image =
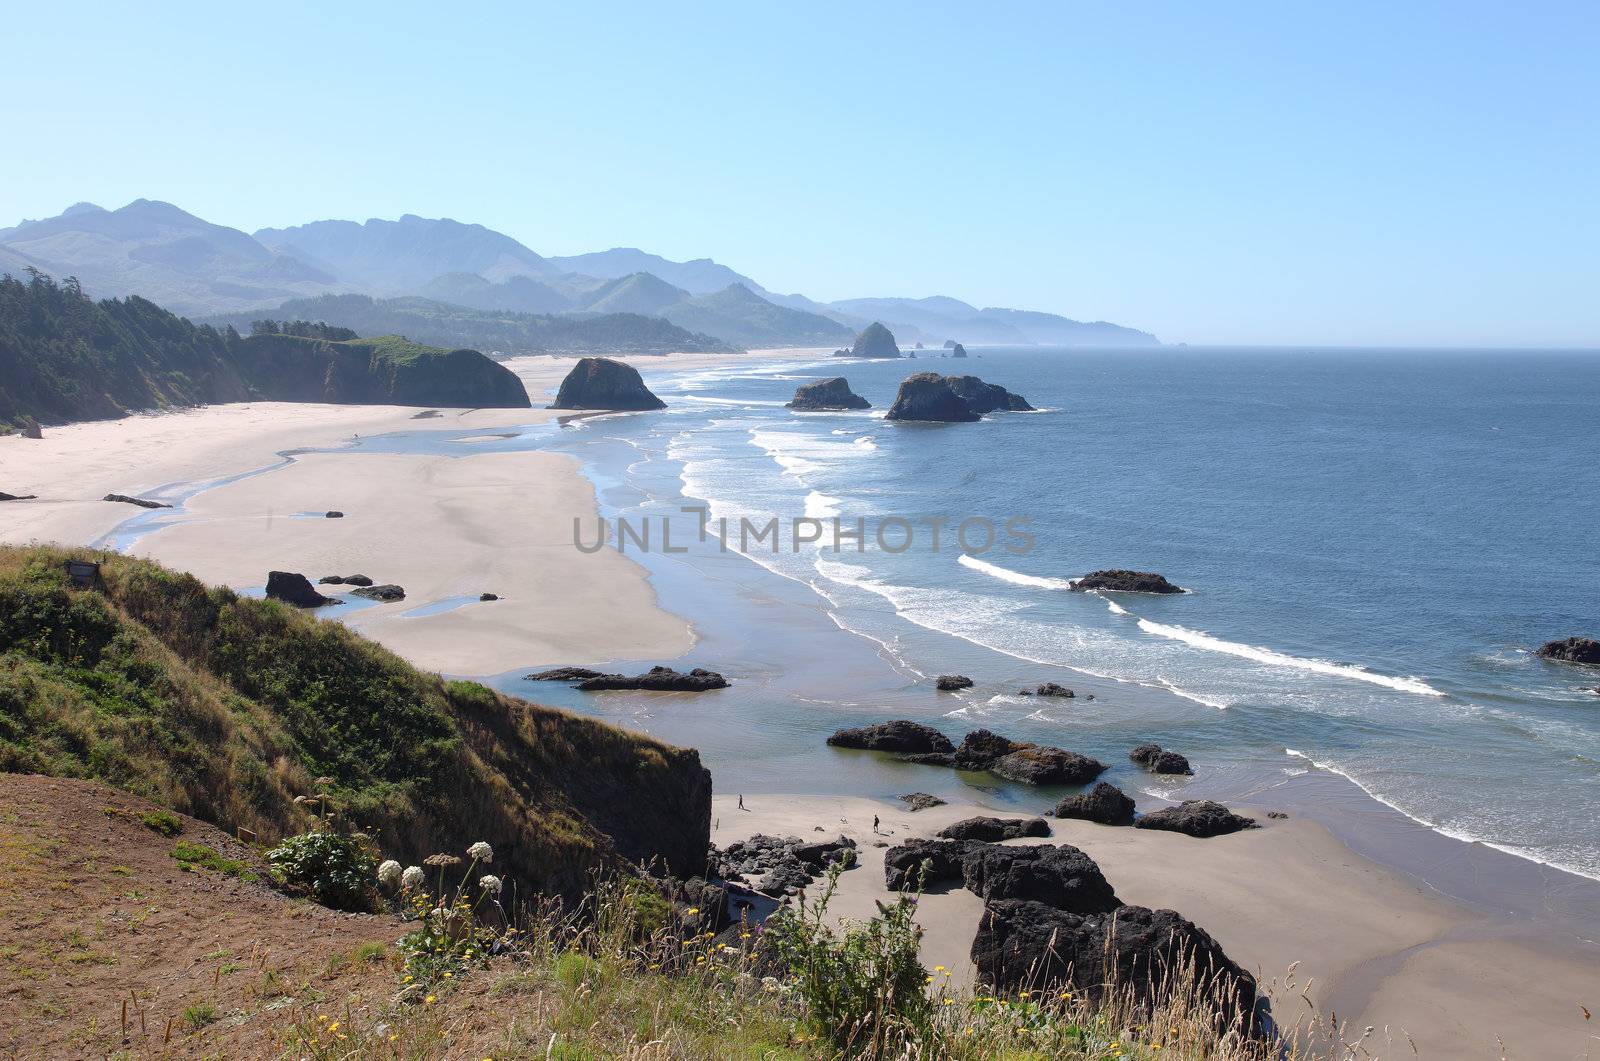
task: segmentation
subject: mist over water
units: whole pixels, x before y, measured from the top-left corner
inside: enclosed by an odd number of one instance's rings
[[[902,553],[818,545],[752,555],[754,561],[819,591],[834,621],[875,640],[914,673],[947,671],[951,636],[974,648],[964,661],[979,688],[947,703],[954,720],[1097,752],[1151,737],[1186,752],[1202,771],[1243,790],[1316,762],[1435,829],[1600,877],[1600,693],[1600,673],[1536,660],[1528,651],[1551,637],[1600,632],[1600,438],[1600,356],[1582,353],[1459,351],[1152,350],[1110,352],[989,348],[967,361],[836,362],[725,377],[704,373],[650,379],[674,409],[625,427],[637,446],[676,468],[683,495],[706,502],[713,518],[949,518],[1031,518],[1032,551],[964,556],[948,531],[938,553],[922,542]],[[904,375],[925,368],[972,373],[1021,393],[1046,412],[996,415],[974,425],[902,425],[880,419]],[[796,414],[780,407],[800,381],[840,374],[875,407],[866,413]],[[1070,579],[1105,566],[1160,571],[1190,592],[1166,596],[1073,593]],[[1071,684],[1074,672],[1123,682],[1093,702],[1038,703],[994,684],[1022,676]]]

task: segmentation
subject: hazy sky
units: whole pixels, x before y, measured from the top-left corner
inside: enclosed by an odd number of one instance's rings
[[[380,3],[177,4],[9,4],[1,29],[9,98],[1,117],[0,224],[53,214],[78,199],[115,207],[137,197],[159,198],[245,231],[324,218],[447,216],[499,228],[546,255],[634,245],[674,258],[712,256],[775,289],[823,297],[936,294],[1128,323],[1186,342],[1600,345],[1600,3],[1557,3],[1070,3],[414,4]]]

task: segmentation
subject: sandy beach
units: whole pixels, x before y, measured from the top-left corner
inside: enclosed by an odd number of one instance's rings
[[[1049,818],[1053,838],[1008,843],[1066,843],[1094,857],[1121,899],[1131,904],[1174,909],[1210,932],[1233,959],[1257,976],[1281,1025],[1294,1028],[1309,1018],[1311,1004],[1324,1019],[1336,1017],[1350,1043],[1363,1039],[1361,1057],[1583,1059],[1600,1052],[1596,1029],[1579,1007],[1600,996],[1600,975],[1592,956],[1450,900],[1359,856],[1313,821],[1266,819],[1264,807],[1235,807],[1262,822],[1260,829],[1204,840],[1173,834]],[[842,919],[865,919],[891,894],[883,885],[884,848],[978,814],[1012,818],[1017,813],[957,802],[912,813],[904,804],[845,797],[746,794],[740,811],[737,794],[721,794],[714,799],[714,841],[719,847],[757,833],[808,838],[847,836],[857,842],[860,865],[844,873],[829,910]],[[974,972],[968,953],[983,905],[977,896],[959,887],[925,895],[919,902],[924,964],[954,991],[971,990]]]
[[[0,436],[0,490],[37,499],[7,503],[0,511],[0,542],[91,545],[143,510],[99,499],[110,493],[135,496],[226,480],[186,498],[180,517],[139,539],[130,552],[238,589],[263,586],[269,569],[321,575],[361,573],[406,588],[408,600],[364,609],[349,624],[424,667],[457,674],[486,674],[530,664],[677,657],[694,643],[689,623],[658,608],[643,569],[609,548],[588,555],[571,548],[573,518],[593,519],[597,509],[593,490],[572,458],[542,453],[473,453],[473,445],[572,415],[542,408],[576,358],[524,357],[505,362],[521,377],[535,408],[421,411],[410,407],[269,403],[241,403],[48,428],[42,441]],[[459,456],[306,453],[393,431],[480,431],[461,439]],[[804,351],[757,351],[744,355],[685,354],[627,359],[648,372],[812,355]],[[503,599],[422,616],[403,616],[422,605],[489,592]],[[345,511],[342,520],[296,518],[298,513]]]

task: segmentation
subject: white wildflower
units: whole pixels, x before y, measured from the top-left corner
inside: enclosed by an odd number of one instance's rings
[[[493,859],[493,850],[487,842],[479,841],[469,847],[467,853],[473,859],[485,864],[492,863]]]
[[[377,869],[377,878],[381,885],[388,889],[394,889],[402,881],[402,867],[396,860],[384,860]]]
[[[419,866],[410,866],[404,870],[401,879],[402,889],[408,892],[420,890],[425,884],[425,871]]]
[[[485,875],[480,877],[478,883],[479,887],[486,895],[497,896],[500,894],[502,887],[502,882],[499,877],[492,875]]]

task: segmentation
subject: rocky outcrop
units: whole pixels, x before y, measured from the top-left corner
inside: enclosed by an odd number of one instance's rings
[[[945,805],[946,801],[930,794],[921,792],[913,792],[896,797],[908,805],[908,809],[913,812],[928,809],[939,806]]]
[[[4,492],[0,492],[0,502],[26,500],[35,499],[37,495],[15,495]]]
[[[21,434],[23,438],[33,440],[42,440],[43,436],[41,426],[37,421],[30,417],[24,417],[21,429]]]
[[[1135,801],[1116,787],[1106,782],[1099,782],[1090,791],[1065,798],[1058,803],[1053,812],[1057,818],[1080,819],[1107,825],[1129,825],[1134,821]]]
[[[1014,741],[987,730],[978,730],[968,733],[954,753],[934,752],[902,756],[904,761],[926,765],[942,765],[975,772],[987,771],[1017,782],[1037,785],[1060,784],[1085,784],[1107,769],[1106,765],[1081,754],[1054,747]]]
[[[987,383],[974,375],[946,376],[946,381],[954,392],[962,398],[973,412],[980,414],[996,411],[1033,411],[1033,407],[1023,398],[998,385]]]
[[[966,359],[968,356],[967,352],[962,344],[956,342],[949,344],[950,356],[952,358]]]
[[[982,418],[952,388],[946,379],[933,372],[925,372],[910,376],[901,383],[894,402],[886,416],[886,420],[897,421],[944,422],[973,422]]]
[[[666,403],[649,391],[637,370],[623,362],[601,357],[586,357],[580,359],[562,382],[552,409],[628,411],[656,410],[666,407]]]
[[[941,691],[955,691],[972,687],[974,684],[973,680],[963,675],[941,675],[936,678],[935,687]]]
[[[968,854],[982,845],[971,841],[913,839],[902,845],[891,847],[885,854],[885,884],[892,892],[908,888],[926,888],[964,880],[963,861]]]
[[[352,595],[386,603],[404,600],[406,596],[404,589],[397,585],[385,584],[377,585],[360,586],[352,591]]]
[[[1179,832],[1196,838],[1208,838],[1259,827],[1254,819],[1235,814],[1222,805],[1211,801],[1191,800],[1141,816],[1135,823],[1136,828]]]
[[[963,859],[963,879],[967,888],[988,902],[1007,900],[1026,900],[1044,903],[1055,908],[1082,914],[1109,911],[1122,904],[1094,861],[1082,851],[1069,845],[998,846],[985,845],[970,849]]]
[[[582,667],[561,667],[527,675],[524,680],[537,681],[583,681],[604,676],[604,672]]]
[[[887,359],[899,358],[901,353],[891,332],[881,322],[872,322],[856,338],[850,349],[836,351],[834,356],[845,357]]]
[[[319,593],[303,574],[279,571],[271,571],[266,586],[266,595],[269,599],[276,600],[301,608],[314,608],[337,602]]]
[[[615,674],[604,674],[581,681],[576,688],[584,691],[629,690],[680,692],[698,692],[729,687],[729,682],[719,673],[696,667],[686,673],[662,666],[657,666],[642,675],[630,676]]]
[[[355,574],[347,576],[325,576],[319,579],[319,584],[334,585],[347,585],[357,587],[369,587],[374,585],[374,581],[370,577],[360,574]]]
[[[1536,651],[1536,655],[1542,658],[1558,661],[1591,665],[1600,665],[1600,641],[1584,637],[1570,637],[1565,639],[1552,641],[1545,644]]]
[[[834,377],[802,385],[797,388],[794,398],[785,407],[798,411],[833,411],[867,409],[871,407],[870,402],[854,393],[845,377]]]
[[[939,831],[936,835],[942,839],[965,840],[993,843],[1026,837],[1047,837],[1051,835],[1049,825],[1043,818],[1021,819],[1002,819],[994,817],[978,816],[957,822]]]
[[[746,882],[759,879],[759,890],[777,896],[796,894],[836,862],[842,862],[847,869],[855,863],[855,841],[842,836],[832,841],[806,841],[794,836],[780,838],[762,834],[758,834],[743,841],[736,841],[721,851],[712,848],[710,862],[722,879],[734,882]]]
[[[1033,690],[1021,690],[1019,695],[1030,696],[1072,698],[1076,697],[1075,691],[1051,681],[1038,686]]]
[[[143,499],[121,494],[108,494],[102,500],[108,502],[129,504],[148,509],[163,509],[172,507],[171,505],[147,499]]]
[[[910,754],[923,753],[948,753],[954,751],[954,746],[947,736],[932,727],[906,720],[896,720],[861,727],[842,729],[827,738],[826,744],[835,747]]]
[[[1191,974],[1196,984],[1204,987],[1226,1023],[1244,1030],[1252,1029],[1257,987],[1253,978],[1231,960],[1205,931],[1173,911],[1121,905],[1110,911],[1078,913],[1027,900],[1001,900],[987,904],[970,952],[981,982],[998,991],[1069,991],[1096,1004],[1110,985],[1132,993],[1137,1004],[1150,1005],[1158,1001],[1158,992],[1181,972]]]
[[[1169,594],[1185,592],[1182,588],[1172,583],[1160,574],[1122,569],[1108,569],[1092,572],[1074,581],[1072,588],[1079,591],[1103,591]]]
[[[1156,744],[1148,743],[1137,746],[1130,752],[1129,757],[1132,761],[1150,771],[1158,774],[1185,775],[1194,773],[1187,759],[1181,754],[1165,750]]]

